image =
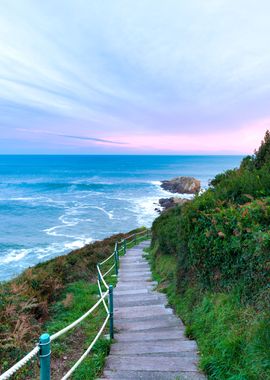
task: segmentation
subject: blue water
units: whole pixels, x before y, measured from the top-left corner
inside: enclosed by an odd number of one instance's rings
[[[171,195],[160,188],[159,181],[181,175],[194,176],[202,181],[202,185],[206,187],[210,179],[220,172],[238,166],[241,160],[241,156],[0,156],[0,280],[6,280],[18,274],[28,267],[37,263],[68,252],[94,240],[104,238],[114,233],[127,231],[140,226],[149,226],[157,215],[155,208],[159,198]]]

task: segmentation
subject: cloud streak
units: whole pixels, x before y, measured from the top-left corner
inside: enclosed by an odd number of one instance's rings
[[[0,25],[0,153],[11,153],[21,147],[22,151],[40,149],[45,153],[50,151],[52,144],[50,134],[57,136],[58,143],[63,143],[61,153],[80,153],[88,141],[93,143],[93,151],[102,153],[145,152],[146,145],[149,153],[165,151],[157,141],[168,141],[168,152],[172,146],[178,146],[179,153],[187,151],[181,145],[182,136],[188,136],[188,142],[198,136],[208,136],[212,142],[212,147],[202,139],[206,152],[223,151],[225,145],[218,138],[221,134],[229,136],[235,131],[244,131],[243,126],[256,125],[270,117],[269,105],[270,93],[270,26],[268,18],[270,3],[266,0],[261,0],[260,5],[242,0],[215,0],[181,2],[177,0],[159,1],[151,0],[134,2],[121,0],[97,2],[66,0],[40,2],[7,0],[1,2]],[[244,153],[250,148],[239,138],[237,152]],[[44,132],[43,141],[39,142],[38,135],[34,136],[37,127]],[[20,132],[20,128],[29,131],[29,140]],[[229,138],[226,142],[229,151],[232,143]],[[259,137],[260,129],[253,132]],[[66,144],[68,138],[73,145]]]
[[[89,137],[82,136],[78,136],[66,135],[58,134],[57,136],[68,138],[75,139],[84,140],[88,140],[98,142],[113,144],[120,145],[126,145],[129,143],[123,142],[113,141],[104,139]]]
[[[92,137],[84,136],[71,135],[59,134],[44,130],[30,130],[21,128],[17,128],[17,131],[22,132],[32,133],[37,134],[43,137],[45,135],[49,135],[66,138],[71,139],[82,140],[87,141],[91,141],[101,143],[111,144],[120,145],[125,145],[129,144],[125,142],[112,141],[112,140],[97,138]]]

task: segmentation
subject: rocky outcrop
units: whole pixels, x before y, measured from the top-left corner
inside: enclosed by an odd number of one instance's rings
[[[173,193],[188,194],[194,194],[199,192],[201,187],[201,182],[195,178],[193,177],[187,177],[183,176],[181,177],[177,177],[171,180],[166,180],[162,181],[161,186],[163,189],[169,191]]]
[[[168,209],[177,205],[181,205],[189,201],[188,199],[182,198],[172,197],[170,198],[161,198],[159,201],[160,206],[163,208],[163,212],[164,211]]]

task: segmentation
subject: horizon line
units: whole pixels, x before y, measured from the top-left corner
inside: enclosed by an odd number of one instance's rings
[[[66,154],[66,153],[61,154],[53,153],[0,153],[0,157],[3,156],[240,156],[251,156],[254,154],[242,153],[222,153],[218,154],[196,153],[192,154],[192,153],[188,154],[184,153],[174,154],[151,154],[153,153],[145,154],[139,154],[141,153],[135,154],[121,154],[117,153],[117,154],[112,153],[106,154],[107,153],[102,154],[96,153],[83,154],[73,153]]]

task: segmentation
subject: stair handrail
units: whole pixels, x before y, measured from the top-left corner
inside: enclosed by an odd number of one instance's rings
[[[122,250],[124,255],[126,254],[127,244],[136,244],[141,239],[149,238],[151,232],[148,228],[130,235],[121,240],[116,242],[113,253],[103,261],[97,264],[97,268],[98,278],[97,282],[99,291],[99,300],[86,312],[80,317],[59,331],[51,335],[44,333],[40,336],[39,341],[33,349],[19,361],[6,371],[0,375],[0,380],[7,380],[32,359],[38,355],[40,363],[40,380],[51,380],[50,371],[51,342],[55,340],[70,330],[74,328],[95,311],[102,302],[107,315],[100,329],[87,349],[72,367],[60,380],[67,380],[89,353],[104,330],[108,321],[110,321],[110,337],[112,340],[114,336],[113,315],[113,286],[107,284],[105,278],[115,267],[115,276],[118,276],[119,258],[119,254]],[[109,261],[112,258],[114,258],[114,264],[103,274],[100,267]],[[102,292],[102,284],[106,290]],[[108,307],[105,300],[107,297]]]

